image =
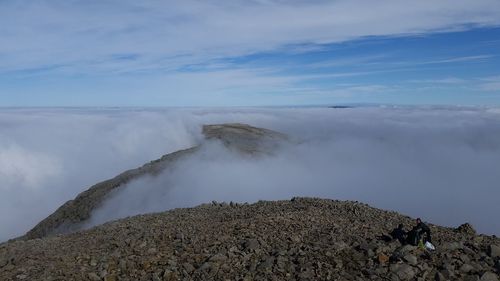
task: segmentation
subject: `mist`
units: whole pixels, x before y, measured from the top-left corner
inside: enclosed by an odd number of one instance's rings
[[[41,110],[13,109],[0,111],[0,192],[0,241],[22,234],[65,202],[95,183],[176,150],[204,143],[200,151],[157,176],[149,176],[132,182],[116,191],[93,215],[87,227],[127,216],[196,205],[213,201],[254,202],[258,200],[290,199],[296,195],[362,201],[375,207],[397,211],[407,215],[421,217],[428,222],[448,226],[471,222],[479,232],[500,235],[500,221],[489,219],[500,212],[498,184],[500,180],[500,111],[496,108],[464,107],[361,107],[342,109],[320,108],[143,109],[47,109]],[[226,149],[217,142],[205,142],[201,135],[201,124],[239,122],[287,133],[292,141],[270,155],[258,157],[249,157]]]

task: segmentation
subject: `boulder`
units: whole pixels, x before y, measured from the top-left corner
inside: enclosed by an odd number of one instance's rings
[[[495,258],[500,257],[500,247],[499,245],[491,244],[488,248],[488,254],[491,258]]]
[[[469,264],[463,264],[460,268],[459,270],[464,273],[468,273],[472,271],[474,271],[474,267]]]
[[[94,281],[101,281],[101,279],[96,273],[92,272],[88,274],[88,279]]]
[[[248,239],[244,243],[243,242],[245,251],[254,251],[259,248],[259,241],[256,239]]]
[[[498,281],[499,279],[498,280],[498,275],[492,272],[486,272],[481,276],[480,281]]]
[[[393,264],[390,269],[392,273],[396,275],[400,280],[410,280],[415,276],[415,272],[414,269],[410,266],[406,264]]]
[[[411,254],[408,254],[403,257],[403,259],[411,265],[417,265],[418,263],[417,257]]]
[[[468,223],[464,223],[456,228],[455,231],[460,233],[472,235],[475,235],[476,233],[475,229],[473,228],[471,224]]]
[[[458,242],[447,242],[441,245],[441,249],[447,251],[453,251],[461,249],[464,247],[462,243]]]

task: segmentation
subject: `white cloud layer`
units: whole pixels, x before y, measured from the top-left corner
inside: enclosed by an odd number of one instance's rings
[[[364,201],[376,207],[395,210],[414,216],[420,216],[433,223],[454,226],[469,221],[481,232],[500,235],[499,220],[491,220],[491,215],[500,212],[497,202],[500,158],[500,116],[498,108],[355,108],[351,109],[295,108],[175,109],[4,109],[0,111],[0,217],[0,241],[22,234],[65,202],[96,182],[112,177],[126,169],[133,168],[167,153],[191,146],[201,141],[200,125],[208,123],[241,122],[285,132],[301,143],[284,148],[270,158],[246,159],[225,151],[214,143],[194,158],[179,163],[175,169],[155,178],[147,178],[130,184],[93,215],[93,223],[140,213],[190,206],[214,200],[248,202],[264,199],[286,199],[300,195]]]
[[[311,49],[316,44],[339,42],[370,36],[391,36],[466,29],[472,26],[498,26],[500,22],[500,3],[495,0],[400,1],[396,0],[281,1],[277,0],[263,1],[197,1],[193,0],[175,1],[28,1],[5,0],[0,2],[0,72],[30,69],[85,73],[145,72],[153,70],[167,70],[194,63],[205,62],[216,58],[236,56],[277,49],[291,45],[297,45],[297,50]]]

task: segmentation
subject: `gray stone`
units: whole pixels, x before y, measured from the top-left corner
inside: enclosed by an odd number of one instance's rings
[[[469,256],[468,256],[464,254],[460,255],[460,260],[464,263],[469,263],[470,261],[470,260]]]
[[[479,276],[475,275],[466,275],[462,277],[464,281],[478,281],[480,280]]]
[[[249,239],[245,241],[244,246],[245,250],[248,251],[253,251],[259,248],[259,244],[260,245],[257,239]]]
[[[0,257],[0,268],[1,268],[8,264],[8,259],[4,257]]]
[[[452,270],[448,269],[445,268],[445,269],[440,270],[439,273],[446,279],[444,280],[449,280],[454,277],[454,272]]]
[[[448,279],[440,272],[436,272],[435,277],[435,281],[443,281]]]
[[[213,266],[212,263],[208,262],[205,262],[200,268],[201,271],[209,271],[212,267]]]
[[[152,276],[152,280],[155,281],[161,281],[162,279],[160,278],[160,274],[156,273],[155,272]]]
[[[469,264],[466,264],[466,263],[462,265],[459,270],[464,273],[468,273],[474,270],[474,267]]]
[[[405,245],[401,247],[397,250],[397,251],[403,255],[403,256],[417,249],[417,247],[410,245]]]
[[[301,272],[298,276],[300,281],[301,280],[313,280],[314,276],[314,272],[313,271],[308,269],[308,270]]]
[[[219,253],[217,254],[216,254],[210,258],[211,263],[212,262],[219,263],[224,261],[227,260],[227,256],[223,254]]]
[[[179,280],[177,273],[169,270],[165,270],[164,274],[163,275],[163,280],[166,281],[174,281]]]
[[[102,270],[99,275],[102,279],[103,278],[108,275],[108,272],[106,270]]]
[[[391,258],[395,260],[399,260],[403,258],[405,255],[409,254],[417,249],[415,246],[410,245],[406,245],[401,247],[400,247],[393,252],[391,256]]]
[[[184,234],[180,232],[179,232],[175,234],[174,238],[177,240],[182,240],[180,241],[184,240]]]
[[[489,245],[488,250],[488,254],[491,258],[495,258],[500,257],[500,246],[492,244],[493,245]]]
[[[458,242],[446,242],[440,247],[444,250],[451,251],[460,250],[458,249],[463,249],[463,244]]]
[[[89,273],[88,276],[89,280],[96,281],[100,281],[101,279],[97,274],[92,272],[93,273]]]
[[[473,228],[471,224],[467,223],[465,223],[454,229],[458,232],[471,235],[475,235],[476,233],[475,229]]]
[[[274,265],[275,258],[271,256],[270,256],[266,258],[264,258],[266,259],[257,266],[258,270],[265,271],[269,271],[271,270],[273,265]]]
[[[455,267],[454,264],[451,263],[451,261],[447,261],[443,264],[443,268],[451,272],[454,271]]]
[[[127,261],[125,259],[121,259],[119,262],[119,266],[120,270],[125,271],[127,268]]]
[[[496,274],[492,272],[486,272],[481,276],[480,280],[483,281],[497,281],[499,280],[497,274]]]
[[[418,263],[417,257],[413,255],[409,254],[406,255],[402,258],[407,262],[412,265],[417,265]]]
[[[184,263],[183,266],[187,273],[190,273],[194,271],[195,269],[193,265],[189,263]]]
[[[391,272],[395,274],[400,280],[408,280],[412,279],[415,275],[415,273],[414,269],[410,266],[406,264],[395,264],[391,265]]]

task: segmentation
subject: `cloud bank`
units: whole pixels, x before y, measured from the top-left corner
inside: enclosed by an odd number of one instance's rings
[[[121,189],[92,215],[92,224],[137,214],[191,206],[212,201],[252,202],[257,200],[288,199],[294,196],[310,196],[363,201],[376,207],[394,210],[413,216],[419,216],[432,223],[454,226],[469,221],[481,232],[500,235],[500,223],[490,217],[500,211],[497,201],[500,192],[497,187],[500,180],[497,168],[500,164],[500,116],[497,108],[404,107],[400,108],[366,107],[347,109],[309,108],[159,109],[135,109],[1,110],[0,115],[0,173],[2,178],[0,204],[0,241],[22,234],[64,202],[95,183],[113,176],[126,169],[135,167],[160,156],[201,142],[200,125],[210,123],[240,122],[288,133],[297,143],[284,147],[272,156],[261,158],[247,158],[227,151],[216,143],[209,144],[198,154],[179,163],[159,176],[138,180]]]

